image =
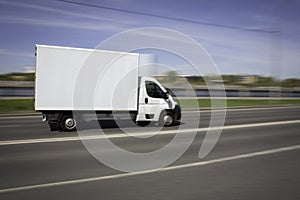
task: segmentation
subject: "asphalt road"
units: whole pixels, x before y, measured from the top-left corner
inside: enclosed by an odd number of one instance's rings
[[[172,127],[164,128],[161,133],[150,138],[137,138],[126,135],[113,123],[109,121],[101,122],[104,131],[113,143],[126,150],[137,153],[145,153],[155,151],[170,143],[176,135],[180,135],[179,142],[171,147],[174,151],[184,145],[192,133],[191,125],[197,124],[193,129],[198,132],[192,143],[179,159],[170,165],[158,170],[144,170],[137,173],[124,173],[106,166],[94,158],[88,151],[79,139],[77,133],[50,132],[46,123],[42,122],[40,116],[10,116],[0,117],[0,199],[300,199],[300,107],[241,109],[228,110],[223,131],[213,150],[205,157],[201,159],[198,156],[199,150],[203,142],[211,116],[209,111],[200,112],[200,122],[196,120],[199,113],[195,111],[185,112],[182,124]],[[151,133],[153,127],[140,128],[127,125],[123,130],[146,136]],[[97,126],[92,121],[85,130],[92,133]],[[103,154],[109,157],[113,153],[112,149],[103,148]],[[151,165],[153,161],[145,159],[141,166]],[[128,124],[126,120],[119,123]],[[181,131],[175,135],[177,128]],[[98,138],[90,141],[103,140]]]

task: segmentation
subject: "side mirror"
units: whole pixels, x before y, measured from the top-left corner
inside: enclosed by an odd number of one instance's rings
[[[165,95],[164,94],[164,99],[169,99],[169,93],[168,92],[164,93]]]

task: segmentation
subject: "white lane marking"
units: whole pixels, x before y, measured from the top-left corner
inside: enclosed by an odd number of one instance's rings
[[[4,128],[17,127],[22,126],[20,125],[0,125],[0,128]]]
[[[138,137],[139,136],[149,136],[153,135],[153,132],[137,132],[135,133],[131,133],[130,135],[124,134],[119,134],[101,135],[78,137],[79,136],[73,137],[64,137],[50,138],[34,139],[16,140],[2,141],[0,142],[0,146],[7,145],[28,144],[43,143],[58,142],[77,141],[81,140],[100,139],[109,138],[107,139],[118,138],[125,138],[134,136]],[[180,133],[189,133],[197,131],[198,132],[205,132],[209,130],[221,130],[219,129],[226,130],[231,129],[248,128],[266,126],[282,125],[287,124],[291,124],[300,123],[300,120],[292,120],[288,121],[278,121],[274,122],[256,123],[249,124],[233,125],[229,125],[221,127],[213,127],[201,128],[191,129],[171,130],[160,131],[159,135],[175,134]]]
[[[28,190],[44,188],[48,188],[50,187],[67,185],[99,181],[111,179],[115,179],[119,178],[130,177],[139,175],[143,175],[168,171],[174,170],[178,170],[188,168],[201,166],[229,161],[237,160],[247,158],[251,158],[253,157],[266,155],[289,151],[300,149],[300,145],[293,145],[295,146],[290,146],[273,149],[266,150],[249,153],[226,157],[210,160],[206,161],[202,161],[191,163],[174,166],[167,167],[159,169],[149,170],[137,172],[117,174],[111,175],[88,178],[71,180],[65,181],[46,183],[44,184],[30,185],[18,187],[3,189],[0,190],[0,193],[13,192]]]

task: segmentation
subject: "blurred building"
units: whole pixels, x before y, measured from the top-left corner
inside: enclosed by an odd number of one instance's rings
[[[236,78],[236,83],[241,84],[253,84],[257,82],[258,81],[258,77],[253,75],[238,75],[234,78]]]

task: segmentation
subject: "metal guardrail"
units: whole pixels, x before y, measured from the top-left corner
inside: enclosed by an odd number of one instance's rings
[[[0,87],[0,97],[33,97],[34,95],[34,87]]]
[[[227,97],[276,97],[281,98],[279,97],[290,98],[300,98],[300,90],[286,90],[288,89],[280,90],[276,90],[268,88],[239,88],[238,87],[230,88],[226,87],[225,91]],[[171,90],[176,96],[181,97],[191,96],[202,97],[209,97],[212,91],[214,97],[222,96],[223,92],[215,88],[210,91],[206,88],[196,88],[193,90],[181,87],[179,88],[171,88]],[[9,86],[11,87],[6,87],[0,86],[0,97],[34,97],[34,86],[28,87],[20,87],[14,86],[16,87]]]

